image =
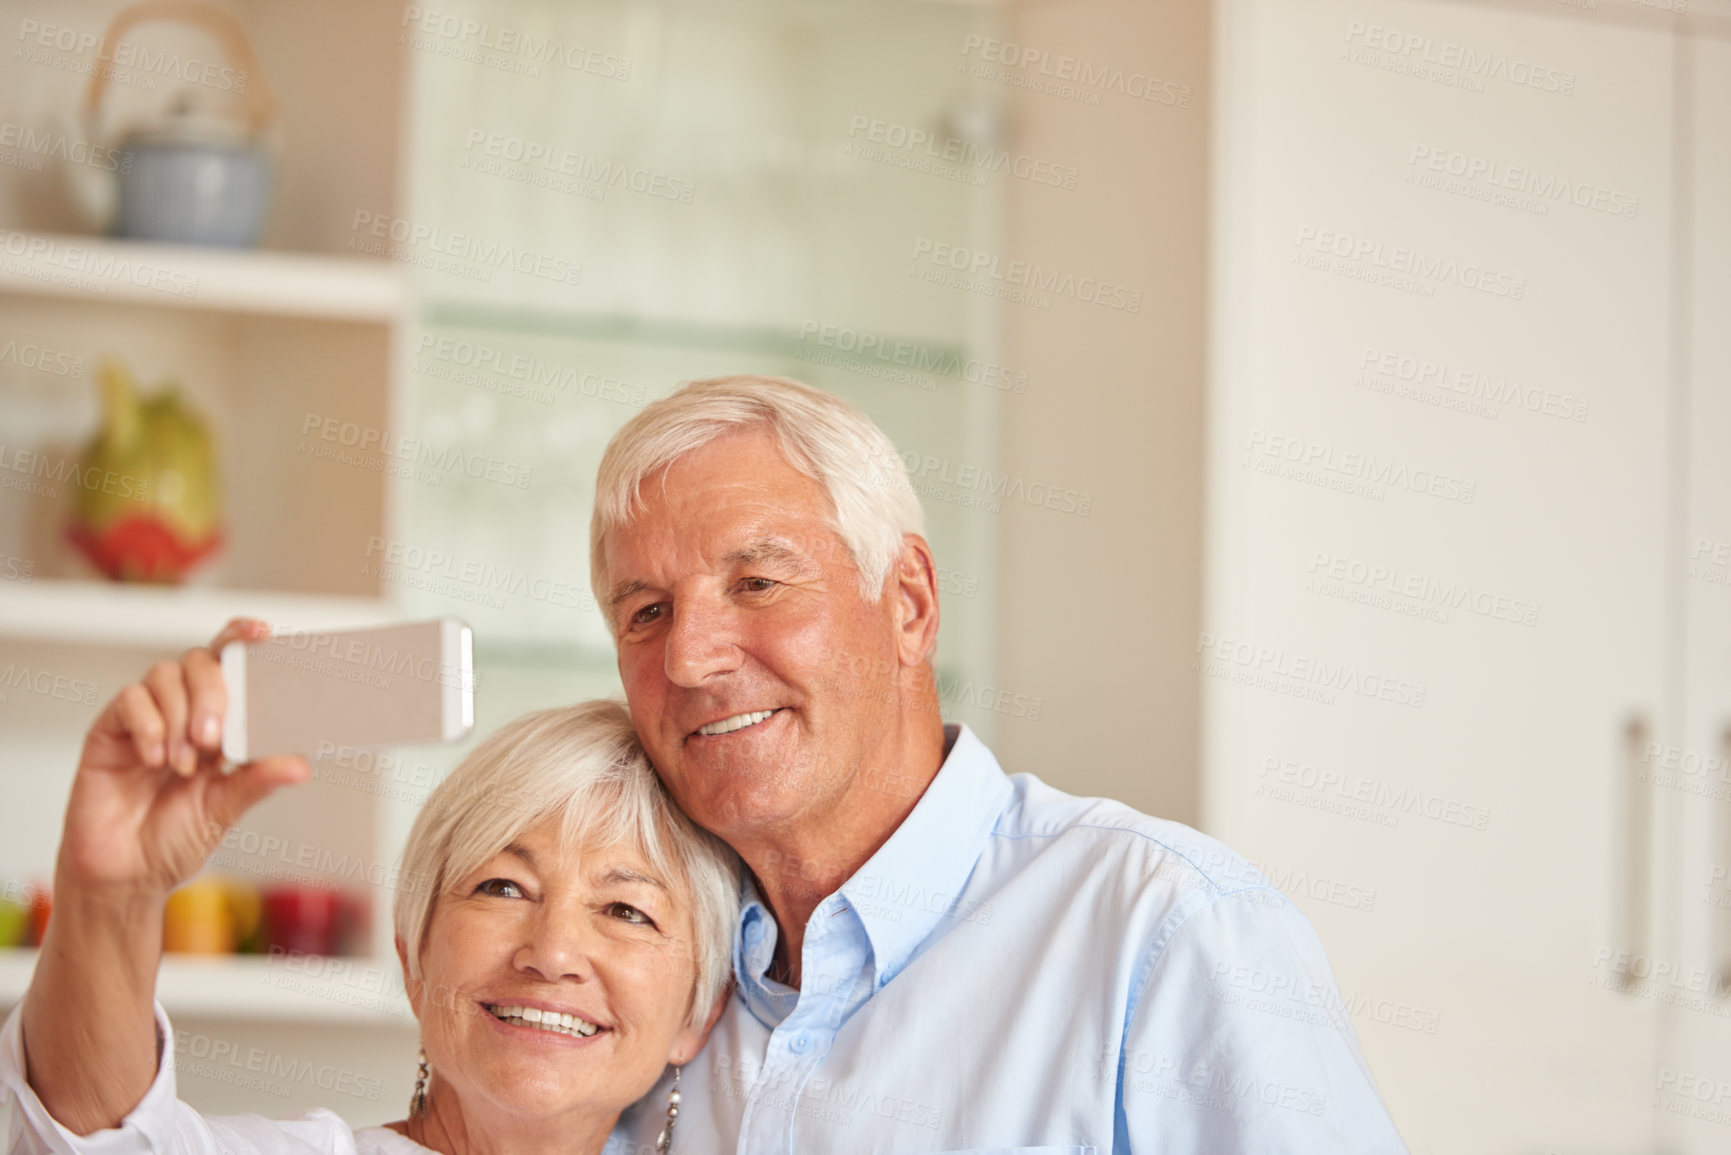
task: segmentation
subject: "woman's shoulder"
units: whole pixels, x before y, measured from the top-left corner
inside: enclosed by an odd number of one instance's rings
[[[423,1155],[430,1150],[387,1126],[381,1125],[355,1129],[354,1138],[357,1155]]]
[[[385,1126],[352,1127],[335,1112],[324,1108],[315,1108],[290,1116],[271,1119],[255,1115],[199,1117],[213,1142],[209,1148],[216,1151],[241,1151],[265,1155],[299,1155],[306,1152],[345,1155],[424,1155],[429,1150]]]

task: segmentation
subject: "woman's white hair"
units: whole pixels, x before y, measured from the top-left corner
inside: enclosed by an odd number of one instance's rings
[[[657,777],[637,737],[623,702],[595,699],[572,706],[529,713],[507,723],[474,748],[430,796],[415,821],[404,852],[394,904],[394,932],[404,945],[409,979],[419,979],[421,958],[438,899],[535,825],[557,816],[564,846],[608,847],[624,843],[638,851],[675,894],[684,894],[693,914],[693,942],[679,944],[695,961],[696,981],[689,1021],[701,1025],[731,974],[731,946],[738,915],[742,874],[738,858],[725,843],[700,828],[680,811]]]
[[[831,524],[858,570],[862,597],[877,602],[903,547],[903,534],[924,532],[924,513],[895,445],[864,413],[849,403],[789,378],[745,375],[693,381],[666,398],[649,405],[614,434],[599,467],[590,536],[591,586],[598,601],[605,605],[605,536],[639,511],[643,481],[680,458],[731,432],[768,428],[790,465],[823,485],[832,507]]]

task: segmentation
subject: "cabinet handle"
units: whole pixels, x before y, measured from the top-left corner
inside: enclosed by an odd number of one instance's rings
[[[1723,994],[1731,991],[1731,878],[1726,877],[1731,871],[1731,800],[1724,800],[1711,808],[1715,817],[1711,850],[1712,866],[1719,869],[1710,871],[1709,889],[1705,897],[1708,905],[1709,973],[1717,974],[1719,991]],[[1731,723],[1721,731],[1719,775],[1731,781]],[[1723,888],[1723,895],[1715,891],[1714,887]]]
[[[1624,723],[1622,765],[1616,788],[1617,819],[1622,829],[1615,832],[1625,854],[1620,866],[1620,884],[1613,887],[1612,927],[1617,946],[1632,959],[1645,956],[1649,932],[1649,901],[1651,881],[1651,831],[1653,786],[1645,764],[1652,730],[1644,715],[1634,714]]]

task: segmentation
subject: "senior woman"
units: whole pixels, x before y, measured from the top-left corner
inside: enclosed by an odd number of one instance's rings
[[[176,1099],[168,1019],[153,998],[166,897],[198,871],[229,827],[269,792],[310,776],[303,758],[262,758],[225,774],[221,762],[222,683],[214,652],[229,638],[262,636],[263,624],[239,619],[208,648],[159,665],[108,703],[87,735],[68,805],[55,875],[56,904],[30,990],[0,1033],[0,1083],[16,1096],[13,1151],[92,1155],[132,1152],[320,1152],[326,1155],[404,1155],[429,1149],[449,1155],[592,1155],[602,1150],[621,1111],[699,1051],[725,1000],[739,891],[738,862],[726,846],[689,822],[660,787],[620,703],[600,701],[525,715],[481,742],[429,798],[410,835],[394,911],[396,945],[423,1044],[419,1078],[407,1120],[353,1131],[332,1111],[316,1109],[282,1121],[255,1116],[204,1117]],[[663,1151],[677,1115],[677,1091],[669,1096]]]

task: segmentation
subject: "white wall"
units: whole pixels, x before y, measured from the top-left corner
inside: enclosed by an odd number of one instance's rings
[[[1011,190],[1006,248],[1011,254],[1073,275],[1113,281],[1144,294],[1135,313],[1057,300],[1048,311],[1004,305],[1004,358],[1031,375],[1027,394],[1005,398],[1002,451],[1006,473],[1057,482],[1093,497],[1086,518],[1021,505],[1003,515],[1001,671],[1005,685],[1044,700],[1040,719],[1007,718],[1001,724],[998,754],[1008,770],[1034,772],[1069,792],[1115,796],[1149,813],[1196,822],[1198,700],[1192,653],[1201,618],[1201,542],[1209,122],[1213,112],[1209,49],[1211,6],[1203,0],[1133,3],[1083,1],[1010,7],[1010,37],[1021,47],[1154,81],[1155,100],[1111,89],[1095,92],[1099,103],[1024,87],[1012,90],[1011,122],[1017,150],[1079,169],[1073,189],[1018,181]]]

